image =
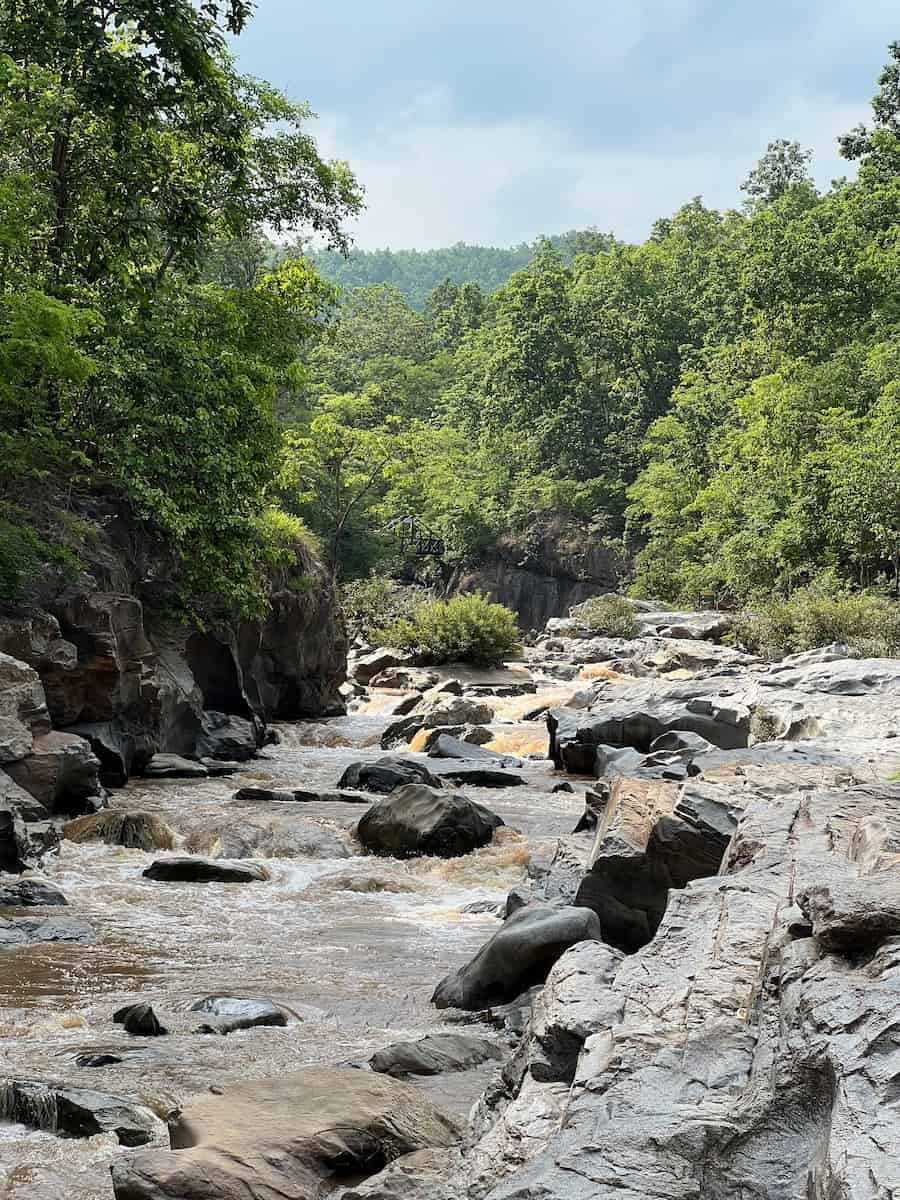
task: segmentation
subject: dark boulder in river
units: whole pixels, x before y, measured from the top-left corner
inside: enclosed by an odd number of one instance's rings
[[[353,788],[387,795],[396,789],[409,784],[423,784],[433,788],[441,788],[441,781],[424,764],[412,758],[386,756],[374,762],[360,762],[351,764],[345,771],[338,783],[338,788]]]
[[[169,882],[207,882],[246,883],[268,880],[270,875],[263,867],[247,863],[238,863],[207,859],[195,856],[158,859],[142,872],[144,877],[153,880]]]
[[[468,1010],[478,1010],[508,1002],[532,986],[543,983],[553,965],[569,947],[586,940],[601,940],[601,924],[595,913],[585,908],[530,905],[515,911],[471,961],[439,982],[431,1001],[439,1008],[453,1007]]]
[[[133,1036],[148,1037],[155,1037],[167,1035],[168,1031],[159,1021],[152,1007],[145,1003],[136,1003],[122,1008],[116,1011],[113,1016],[113,1021],[118,1024],[122,1024],[125,1031]]]
[[[454,1119],[440,1111],[413,1086],[379,1074],[349,1069],[310,1067],[272,1079],[247,1081],[225,1087],[219,1095],[200,1095],[187,1103],[170,1128],[171,1150],[150,1149],[115,1160],[111,1169],[116,1200],[262,1200],[275,1197],[310,1198],[329,1194],[342,1178],[367,1176],[399,1156],[427,1147],[447,1147],[458,1141],[461,1131]]]
[[[365,848],[375,853],[401,858],[428,855],[446,858],[458,857],[490,842],[496,829],[503,825],[502,819],[485,807],[457,794],[417,784],[412,784],[398,789],[374,805],[360,820],[357,830],[358,836]]]
[[[369,1065],[373,1071],[401,1078],[407,1075],[431,1076],[449,1072],[465,1071],[492,1060],[503,1060],[507,1055],[506,1049],[497,1042],[486,1038],[463,1034],[448,1033],[428,1035],[414,1042],[405,1041],[392,1044],[377,1052],[370,1060]]]

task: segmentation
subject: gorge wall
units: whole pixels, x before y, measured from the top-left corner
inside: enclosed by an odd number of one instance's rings
[[[627,565],[622,557],[591,530],[560,521],[543,524],[526,535],[507,535],[486,552],[478,564],[454,569],[444,591],[449,595],[478,591],[516,612],[523,631],[542,629],[548,619],[564,615],[572,607],[592,597],[617,589],[626,573]]]
[[[157,755],[177,755],[196,762],[245,761],[264,743],[268,721],[277,718],[315,717],[343,711],[338,689],[345,675],[347,642],[333,584],[324,567],[305,546],[297,546],[294,564],[271,572],[269,610],[262,619],[222,621],[205,627],[174,618],[164,607],[166,563],[144,545],[138,552],[132,531],[115,521],[78,582],[29,610],[0,611],[0,672],[6,685],[0,719],[0,782],[11,809],[29,821],[86,811],[103,803],[102,787],[120,786],[132,775],[146,772]],[[27,860],[20,830],[18,859]],[[30,807],[22,798],[22,790],[38,804]]]

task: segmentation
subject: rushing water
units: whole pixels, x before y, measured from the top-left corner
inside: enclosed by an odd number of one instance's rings
[[[163,1116],[190,1094],[217,1083],[280,1073],[310,1062],[361,1062],[383,1045],[439,1028],[447,1018],[428,1004],[435,982],[473,953],[498,925],[495,916],[460,911],[473,900],[501,900],[523,877],[530,854],[544,842],[570,830],[581,806],[573,794],[552,794],[549,764],[528,765],[528,786],[506,790],[467,789],[467,794],[498,811],[507,823],[492,845],[456,861],[421,859],[404,862],[361,855],[351,833],[364,808],[348,805],[238,803],[230,797],[240,785],[333,788],[346,765],[360,757],[375,756],[384,720],[357,717],[281,728],[282,740],[235,777],[203,781],[134,782],[113,797],[113,808],[154,812],[175,830],[184,849],[225,856],[248,844],[272,874],[269,881],[246,885],[157,883],[142,878],[142,870],[160,854],[67,840],[44,872],[67,896],[70,908],[53,911],[90,920],[98,936],[92,945],[39,946],[2,952],[0,959],[0,1076],[64,1081],[140,1100]],[[0,1196],[5,1200],[110,1200],[109,1163],[120,1150],[113,1134],[77,1141],[0,1124]],[[197,1034],[198,1014],[189,1012],[192,1002],[212,993],[269,997],[296,1014],[286,1028],[258,1028],[222,1036]],[[114,1009],[139,999],[151,1003],[171,1034],[159,1039],[133,1039],[111,1020]],[[426,1084],[431,1097],[462,1112],[473,1097],[473,1081],[450,1076]],[[78,1068],[76,1055],[100,1050],[126,1051],[123,1063],[101,1068]],[[324,858],[305,853],[312,835],[335,837]]]

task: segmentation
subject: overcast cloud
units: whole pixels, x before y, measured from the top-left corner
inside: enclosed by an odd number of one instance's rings
[[[740,201],[739,184],[772,138],[792,137],[815,152],[813,171],[822,185],[851,170],[837,155],[835,137],[865,118],[889,41],[900,39],[900,11],[892,0],[765,0],[752,5],[736,0],[614,0],[348,0],[330,5],[304,0],[259,0],[256,20],[236,46],[242,68],[279,84],[295,99],[308,99],[319,115],[314,129],[324,154],[348,159],[367,191],[367,209],[353,230],[358,246],[426,248],[464,241],[504,245],[591,224],[631,240],[645,237],[652,222],[699,193],[707,203],[724,207]]]

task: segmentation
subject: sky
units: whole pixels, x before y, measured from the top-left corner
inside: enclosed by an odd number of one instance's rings
[[[814,151],[812,170],[820,185],[853,171],[837,154],[835,138],[866,118],[889,41],[900,39],[900,6],[890,0],[513,0],[258,0],[257,17],[235,45],[241,69],[272,81],[296,100],[309,100],[318,118],[310,127],[325,157],[347,159],[366,190],[366,211],[350,228],[359,248],[433,248],[458,242],[507,245],[591,225],[630,241],[644,239],[653,223],[696,195],[720,209],[741,202],[740,183],[775,137],[795,139]]]

